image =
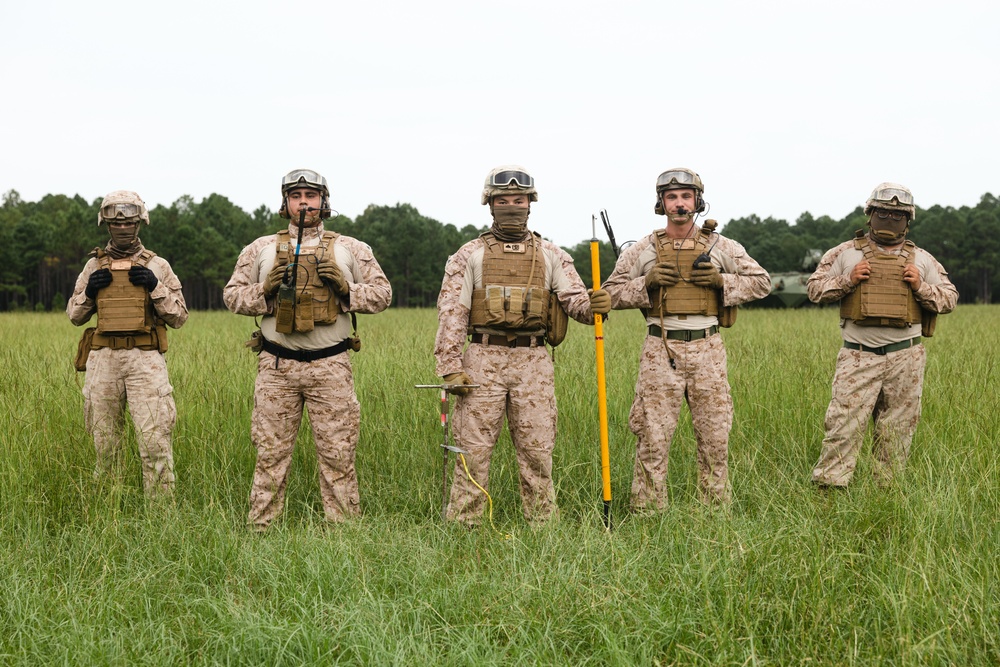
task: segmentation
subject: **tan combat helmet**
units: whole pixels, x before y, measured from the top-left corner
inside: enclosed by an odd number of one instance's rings
[[[150,220],[146,206],[140,196],[135,191],[118,190],[110,193],[104,198],[98,212],[98,226],[105,222],[121,221],[125,222],[142,221],[148,225]]]
[[[866,203],[864,211],[867,216],[876,208],[904,211],[909,214],[909,221],[913,220],[915,216],[915,208],[911,191],[904,186],[896,183],[885,182],[878,185],[872,192]]]
[[[539,201],[533,178],[523,167],[516,165],[504,165],[492,169],[486,177],[481,199],[483,205],[491,204],[492,198],[499,195],[510,194],[527,194],[530,202]]]
[[[673,189],[695,189],[695,213],[704,213],[706,206],[703,198],[704,188],[703,183],[698,173],[686,168],[672,168],[660,174],[656,182],[656,190],[657,200],[653,211],[659,215],[665,215],[662,204],[662,192]]]
[[[309,169],[296,169],[291,171],[282,178],[281,188],[282,202],[279,212],[279,216],[286,219],[290,218],[287,207],[287,193],[294,189],[302,187],[320,191],[322,195],[320,218],[325,220],[331,216],[330,200],[330,192],[326,179],[317,172]]]

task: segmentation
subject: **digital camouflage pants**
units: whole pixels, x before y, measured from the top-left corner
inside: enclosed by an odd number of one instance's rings
[[[318,459],[320,493],[326,519],[333,522],[341,522],[360,513],[359,490],[355,467],[355,457],[360,425],[360,405],[355,396],[351,364],[347,352],[308,363],[282,358],[276,366],[274,355],[262,351],[259,356],[250,436],[258,454],[250,495],[249,525],[262,531],[282,513],[294,446],[305,406],[308,412]]]
[[[920,417],[922,388],[926,355],[924,345],[917,346],[883,355],[844,348],[839,350],[832,387],[832,398],[825,416],[825,434],[819,459],[812,472],[813,482],[827,486],[847,486],[853,476],[864,433],[871,418],[874,422],[874,474],[878,483],[890,483],[894,474],[902,469],[909,455],[910,445]]]
[[[697,458],[700,498],[706,502],[728,503],[731,497],[728,476],[728,441],[733,419],[733,407],[727,375],[726,350],[718,334],[688,342],[647,336],[642,349],[634,400],[629,417],[629,427],[638,438],[631,495],[632,508],[639,511],[664,509],[668,502],[667,484],[668,456],[683,401],[687,400],[697,441]]]
[[[94,439],[96,454],[95,479],[107,472],[121,452],[126,404],[135,427],[145,492],[149,497],[172,492],[175,481],[171,438],[176,419],[176,410],[164,356],[156,350],[102,348],[91,352],[88,358],[85,382],[83,387],[85,420],[87,429]]]
[[[557,511],[552,474],[552,460],[556,431],[556,411],[553,362],[544,346],[515,348],[470,344],[464,353],[463,370],[479,387],[457,400],[453,425],[456,444],[464,450],[469,474],[460,462],[456,463],[446,517],[471,526],[480,523],[487,499],[470,479],[469,475],[487,490],[491,457],[506,416],[518,463],[523,514],[531,524],[540,524],[552,517]]]

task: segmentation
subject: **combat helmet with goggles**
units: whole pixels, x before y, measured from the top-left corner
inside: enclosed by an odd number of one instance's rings
[[[519,194],[528,196],[530,202],[539,201],[533,177],[522,167],[517,165],[503,165],[490,170],[485,180],[481,200],[482,205],[491,204],[493,197],[503,195]]]
[[[654,208],[654,212],[659,215],[665,215],[662,203],[662,193],[667,190],[680,189],[693,189],[695,193],[695,213],[703,213],[706,209],[706,204],[703,198],[704,188],[703,183],[699,175],[695,172],[686,168],[672,168],[660,174],[656,182],[656,192],[657,198]]]
[[[104,223],[121,222],[127,223],[141,221],[148,225],[150,220],[147,208],[140,196],[135,191],[118,190],[110,193],[104,198],[98,211],[98,226]]]
[[[880,242],[887,243],[899,243],[903,241],[911,223],[915,216],[915,208],[911,191],[904,186],[896,183],[886,182],[880,184],[874,189],[866,202],[864,212],[870,217],[868,224],[875,239]]]
[[[296,169],[291,171],[282,178],[281,188],[282,202],[279,212],[279,216],[286,219],[290,218],[287,203],[287,193],[298,188],[306,188],[319,191],[322,195],[319,216],[321,220],[331,217],[330,194],[326,178],[315,171],[307,169]]]

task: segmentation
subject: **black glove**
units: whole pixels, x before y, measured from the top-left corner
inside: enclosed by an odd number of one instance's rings
[[[92,272],[88,279],[88,283],[85,289],[85,296],[91,300],[95,299],[99,290],[108,287],[112,282],[112,275],[109,269],[104,268]]]
[[[158,284],[158,279],[152,271],[146,267],[138,265],[129,268],[129,279],[132,284],[136,286],[141,286],[150,292],[155,289]]]

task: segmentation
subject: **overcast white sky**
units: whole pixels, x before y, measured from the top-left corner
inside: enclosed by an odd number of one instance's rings
[[[535,176],[541,200],[533,206],[530,227],[566,246],[591,237],[591,215],[607,207],[619,241],[638,238],[664,221],[652,213],[656,175],[673,166],[689,166],[702,175],[712,216],[723,222],[751,214],[794,220],[804,211],[841,218],[860,205],[877,182],[898,181],[913,189],[918,205],[975,205],[986,191],[1000,196],[1000,2],[892,2],[590,1],[270,2],[104,2],[3,0],[0,10],[0,74],[5,92],[0,107],[0,193],[13,189],[32,202],[49,193],[80,195],[90,201],[114,189],[136,189],[150,206],[218,192],[249,212],[262,205],[278,210],[280,176],[296,167],[314,168],[329,178],[334,208],[353,218],[371,204],[411,203],[424,215],[458,226],[490,224],[479,198],[485,174],[496,164],[521,163]]]

